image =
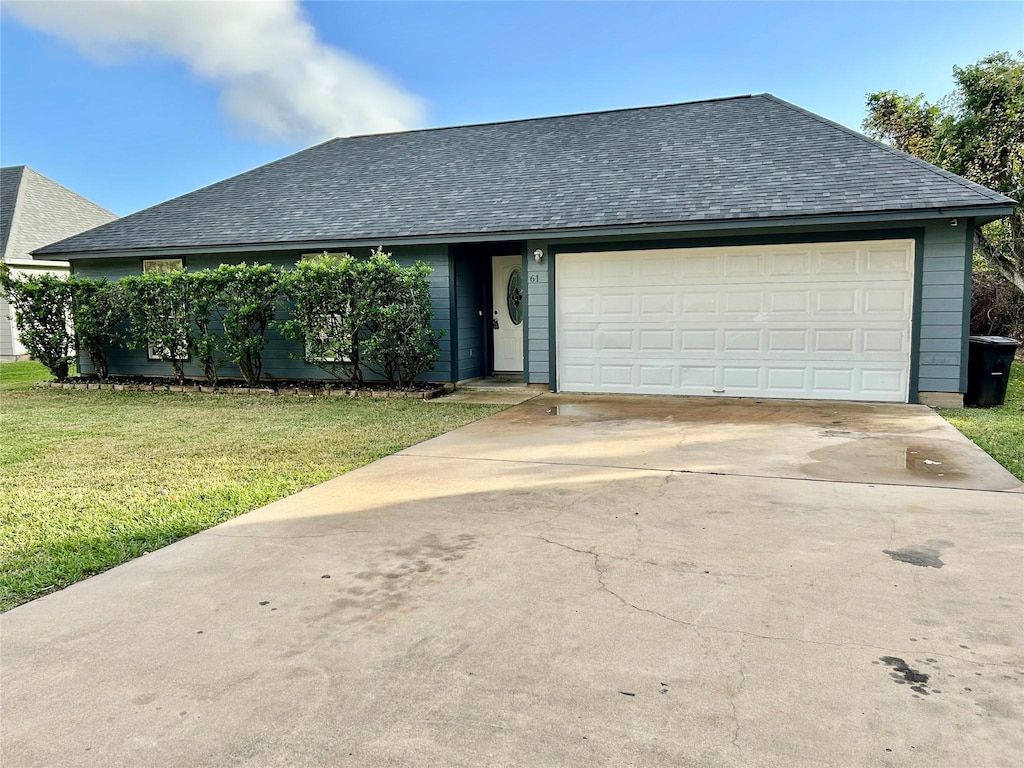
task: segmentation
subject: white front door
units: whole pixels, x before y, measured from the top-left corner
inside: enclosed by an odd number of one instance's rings
[[[524,301],[524,287],[521,256],[504,256],[492,258],[493,305],[492,322],[493,334],[494,372],[523,372],[523,324],[525,306]]]

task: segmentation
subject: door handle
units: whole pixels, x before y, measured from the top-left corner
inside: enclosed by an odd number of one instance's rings
[[[497,318],[493,318],[495,319],[492,319],[492,329],[499,329],[499,322]]]

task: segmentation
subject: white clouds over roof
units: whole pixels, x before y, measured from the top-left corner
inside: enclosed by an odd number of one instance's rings
[[[216,0],[205,2],[152,1],[146,2],[7,2],[3,6],[24,24],[69,41],[89,57],[110,63],[154,53],[182,62],[195,75],[214,84],[221,90],[221,104],[226,116],[265,138],[286,140],[317,141],[336,136],[394,131],[417,127],[423,118],[423,103],[415,96],[406,92],[369,64],[318,40],[314,29],[295,0],[266,0],[262,2]]]

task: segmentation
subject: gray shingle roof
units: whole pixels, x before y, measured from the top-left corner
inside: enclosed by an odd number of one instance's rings
[[[24,166],[0,167],[0,258],[5,254],[13,220],[19,187]]]
[[[26,166],[13,166],[0,169],[0,256],[4,261],[19,260],[31,260],[31,253],[37,249],[117,219],[114,214]]]
[[[43,249],[45,253],[323,241],[388,240],[402,238],[537,232],[575,228],[962,208],[1010,204],[1010,199],[885,146],[766,94],[683,104],[332,140]]]

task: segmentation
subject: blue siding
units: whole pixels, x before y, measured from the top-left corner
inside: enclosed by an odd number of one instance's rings
[[[919,338],[916,361],[917,389],[923,392],[963,392],[966,370],[966,319],[969,314],[971,223],[961,219],[958,227],[949,227],[949,220],[904,222],[897,231],[850,227],[789,228],[762,235],[749,235],[749,240],[781,242],[790,236],[795,240],[861,240],[872,237],[918,237],[922,247],[920,257],[920,289],[915,296],[915,321]],[[489,270],[486,256],[463,254],[451,258],[447,244],[392,248],[395,259],[404,265],[420,258],[432,266],[431,287],[435,329],[454,330],[442,339],[440,360],[428,378],[440,382],[489,374],[487,318],[478,314],[488,306]],[[553,287],[557,255],[551,253],[553,247],[656,247],[689,243],[705,245],[738,242],[724,237],[687,237],[670,242],[664,238],[616,243],[610,238],[567,239],[558,243],[527,241],[524,370],[527,382],[553,384],[554,342],[552,336],[555,318]],[[301,353],[296,344],[270,331],[263,366],[269,378],[326,378],[326,373],[293,357]],[[112,372],[170,375],[170,366],[146,360],[145,350],[111,350]],[[114,279],[142,272],[140,259],[77,260],[74,272]],[[292,252],[269,257],[243,253],[221,257],[190,257],[185,266],[195,269],[248,260],[287,266],[293,265],[301,254]],[[531,255],[538,247],[546,254],[539,264]],[[236,376],[238,371],[228,365],[223,375]],[[200,376],[197,367],[189,366],[189,375]],[[353,251],[354,255],[363,256],[367,251]]]
[[[451,337],[448,331],[450,320],[450,263],[446,245],[398,247],[389,249],[398,263],[407,266],[418,260],[426,262],[433,270],[430,278],[432,309],[434,316],[432,327],[445,332],[440,343],[440,356],[433,370],[421,378],[432,381],[449,381],[451,377]],[[272,328],[267,331],[267,342],[263,355],[263,376],[269,383],[276,379],[329,379],[329,374],[322,369],[302,361],[302,345],[282,336]],[[170,376],[174,373],[169,363],[149,360],[145,349],[127,349],[116,347],[108,349],[110,373],[158,376]],[[185,268],[192,270],[215,268],[223,263],[262,263],[287,268],[292,268],[301,256],[300,252],[274,254],[238,254],[185,256]],[[75,274],[91,277],[106,277],[113,280],[142,273],[141,259],[83,259],[73,263]],[[226,378],[237,378],[241,374],[236,366],[224,363],[219,374]],[[202,372],[198,365],[190,362],[185,365],[186,376],[202,379]],[[93,373],[86,357],[81,356],[79,370],[83,373]],[[367,256],[368,249],[352,250],[354,256]],[[288,314],[281,309],[275,319],[285,320]]]
[[[918,390],[924,392],[964,392],[965,374],[963,353],[966,347],[965,317],[969,315],[970,301],[970,285],[964,274],[969,276],[972,229],[965,220],[959,220],[959,227],[951,227],[948,220],[927,223],[924,228],[921,291],[917,301],[920,311],[919,318],[921,341],[918,363]]]
[[[550,383],[550,375],[552,348],[550,334],[551,318],[554,310],[550,295],[550,271],[553,257],[549,252],[547,242],[528,241],[526,245],[527,261],[527,309],[526,336],[524,368],[526,379],[529,383]],[[544,258],[538,263],[532,255],[538,248],[545,252]]]
[[[457,348],[457,376],[459,380],[484,376],[488,373],[487,351],[488,347],[484,333],[486,318],[486,296],[484,292],[484,281],[488,273],[487,259],[463,254],[454,259],[455,272],[458,350]]]

